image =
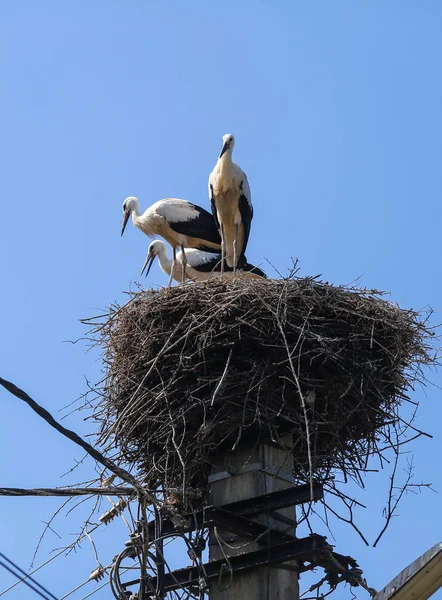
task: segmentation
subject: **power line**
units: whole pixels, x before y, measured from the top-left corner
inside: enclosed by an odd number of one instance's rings
[[[82,587],[91,582],[91,579],[88,579],[69,592],[65,595],[60,598],[60,600],[64,600],[80,589]],[[97,587],[81,599],[84,600],[90,597],[108,585],[109,585],[109,579],[106,581],[98,587]],[[132,569],[134,567],[125,567],[121,569],[121,573],[123,574]],[[107,571],[112,565],[112,563],[105,568]]]
[[[31,571],[22,578],[21,578],[6,589],[0,592],[0,596],[2,596],[18,585],[33,574],[54,560],[63,554],[67,549],[63,548],[56,554],[47,560]]]
[[[41,593],[38,589],[33,587],[30,583],[25,581],[25,584],[45,600],[50,600],[50,597]],[[0,565],[16,577],[18,577],[18,575],[8,566],[0,559]]]
[[[83,439],[75,432],[66,428],[55,420],[51,414],[34,400],[25,392],[12,383],[0,377],[0,384],[13,395],[23,401],[52,427],[69,439],[81,447],[99,463],[127,483],[133,486],[136,491],[143,497],[147,497],[152,503],[155,503],[155,498],[143,488],[134,476],[105,456]]]
[[[22,569],[10,559],[5,556],[1,551],[0,553],[0,565],[8,571],[18,579],[20,579],[31,589],[41,597],[45,600],[59,600],[42,585],[29,575]],[[34,587],[28,580],[22,579],[20,574],[24,574],[29,579],[38,587]],[[2,558],[12,565],[13,569],[5,563]],[[13,570],[14,567],[18,573]],[[40,591],[43,590],[44,594]]]
[[[15,488],[0,488],[0,496],[84,496],[88,495],[109,496],[129,496],[135,493],[132,488],[122,487],[105,487],[95,488],[37,488],[33,489]]]
[[[25,573],[24,577],[20,579],[4,590],[0,592],[0,596],[4,595],[19,584],[39,570],[44,567],[63,554],[69,549],[65,547],[65,548],[60,549],[57,553],[41,564],[28,573]],[[89,534],[95,531],[104,524],[102,523],[97,524],[88,531]],[[78,541],[82,540],[87,535],[83,532],[77,540]]]

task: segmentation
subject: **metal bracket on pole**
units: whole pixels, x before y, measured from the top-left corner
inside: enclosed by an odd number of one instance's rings
[[[250,517],[265,513],[272,513],[284,508],[322,499],[323,495],[323,485],[315,482],[312,487],[308,484],[273,492],[245,500],[241,500],[223,505],[219,507],[234,514],[245,517]],[[204,527],[204,511],[196,511],[195,513],[184,515],[182,526],[177,526],[172,519],[166,518],[163,521],[163,534],[168,535],[178,530],[185,533]],[[155,532],[155,521],[150,521],[147,527],[149,533],[152,537]],[[310,496],[313,491],[313,497]]]
[[[266,566],[278,565],[294,559],[302,560],[321,561],[321,556],[327,556],[330,552],[330,547],[323,536],[314,534],[306,538],[296,539],[252,552],[230,557],[228,566],[224,559],[204,564],[207,580],[212,581],[219,578],[221,572],[243,572]],[[168,592],[180,588],[187,588],[199,585],[199,572],[197,567],[188,567],[168,573],[164,576],[164,591]],[[156,590],[156,577],[149,579],[149,588],[145,592],[146,598],[152,597],[155,593],[150,590]],[[139,584],[139,579],[122,583],[124,588]]]
[[[211,527],[217,526],[227,531],[255,541],[261,545],[267,546],[296,539],[293,535],[288,534],[281,530],[267,527],[255,521],[250,520],[218,507],[207,507],[204,512],[204,522],[206,526]]]
[[[295,479],[291,473],[288,473],[274,467],[265,466],[261,460],[260,462],[249,463],[239,469],[230,467],[229,470],[220,471],[209,475],[208,480],[209,484],[221,480],[251,472],[260,472],[295,485]]]

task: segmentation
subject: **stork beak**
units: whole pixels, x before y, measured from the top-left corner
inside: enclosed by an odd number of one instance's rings
[[[229,141],[225,142],[222,148],[221,152],[219,156],[219,158],[221,158],[225,152],[229,149],[230,145]]]
[[[124,213],[122,225],[121,236],[122,236],[125,230],[130,214],[130,212],[128,211]]]
[[[155,257],[155,255],[149,252],[144,263],[142,270],[140,274],[141,275],[143,275],[144,270],[147,268],[145,276],[147,277],[154,261]]]

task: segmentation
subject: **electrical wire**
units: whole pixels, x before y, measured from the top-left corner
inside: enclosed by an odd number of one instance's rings
[[[67,548],[62,548],[59,552],[50,558],[28,573],[23,571],[24,577],[21,578],[16,582],[0,593],[0,597],[4,595],[19,584],[23,582],[36,572],[60,556],[66,552]],[[97,524],[88,531],[88,535],[103,525],[103,523]],[[79,541],[87,536],[83,533],[77,541]]]
[[[63,554],[67,550],[64,548],[59,551],[59,552],[37,567],[6,589],[1,592],[0,595],[1,597],[19,584],[23,582],[36,572],[57,558]]]
[[[92,580],[88,579],[80,584],[69,592],[60,598],[60,600],[64,600],[77,591],[83,587],[91,581]]]
[[[154,505],[155,523],[155,542],[156,564],[157,575],[156,590],[156,597],[160,600],[164,600],[164,587],[165,565],[163,550],[164,550],[164,542],[162,530],[162,519],[157,508]],[[143,587],[143,599],[144,597],[144,585]]]
[[[4,595],[15,587],[21,583],[26,583],[25,580],[31,578],[31,574],[32,575],[50,563],[54,560],[62,555],[66,552],[66,548],[62,548],[61,550],[47,560],[42,563],[34,569],[27,573],[23,571],[24,576],[19,578],[18,580],[7,588],[0,592],[0,597]],[[83,533],[79,539],[82,539],[93,532],[98,528],[103,526],[103,523],[97,524],[88,531]],[[63,597],[64,599],[73,593],[73,590]],[[85,581],[80,587],[86,583]]]
[[[127,483],[133,486],[140,496],[148,498],[151,503],[155,504],[155,498],[140,485],[136,478],[124,469],[105,456],[83,439],[75,432],[66,428],[55,420],[51,414],[34,400],[25,392],[12,383],[0,377],[0,384],[13,395],[23,401],[52,427],[69,439],[81,447],[99,463]]]
[[[87,580],[83,582],[73,589],[71,590],[66,594],[61,597],[60,600],[64,600],[77,591],[92,581],[92,580],[93,579],[89,578]],[[104,571],[106,571],[111,568],[111,564],[105,567],[104,566]],[[106,584],[108,583],[107,581]]]
[[[135,558],[133,554],[128,553],[129,548],[125,548],[115,559],[111,568],[110,575],[110,586],[112,593],[116,599],[122,598],[126,590],[125,584],[121,582],[120,574],[121,566],[121,562],[128,557]],[[175,533],[162,535],[151,540],[149,546],[158,550],[158,542],[165,545],[179,538],[186,543],[188,550],[195,551],[194,543],[191,542],[184,533]],[[157,574],[156,582],[158,586],[158,561],[162,559],[168,570],[169,576],[174,580],[178,587],[183,588],[182,584],[175,577],[173,572],[164,560],[163,551],[158,555],[147,550],[145,556],[151,559],[152,563],[149,567],[149,570]],[[166,596],[169,597],[164,590],[164,573],[161,577],[160,590],[152,588],[151,578],[148,574],[146,582],[149,588],[148,595],[156,600],[163,600]],[[199,593],[200,600],[205,597],[206,591],[208,588],[208,580],[206,571],[200,557],[195,557],[193,560],[198,571],[200,580],[206,582],[205,590],[200,588]],[[195,598],[195,596],[186,595],[186,598]],[[140,554],[137,553],[138,562],[140,562]],[[140,577],[140,591],[143,579]],[[204,536],[200,534],[197,539]],[[176,594],[176,590],[171,591]],[[131,567],[132,569],[138,567]]]
[[[112,496],[125,497],[133,495],[133,489],[121,486],[120,487],[96,488],[97,487],[83,488],[35,488],[31,489],[23,488],[0,488],[0,496],[20,497],[23,496],[58,497],[69,496]]]
[[[28,577],[36,587],[29,582],[30,581],[22,580],[26,585],[41,597],[45,600],[58,600],[56,596],[55,596],[50,592],[42,585],[33,578],[29,576]],[[21,575],[19,574],[26,574],[26,572],[17,565],[10,559],[0,552],[0,565],[8,571],[17,578],[20,579]],[[13,568],[7,565],[4,561],[7,561]],[[14,568],[18,573],[13,570]]]
[[[110,581],[109,580],[104,583],[88,594],[81,599],[81,600],[85,600],[93,595],[100,590],[109,585]],[[127,568],[123,568],[122,571],[124,573],[131,569],[131,567],[125,567]],[[68,594],[66,597],[71,594]]]

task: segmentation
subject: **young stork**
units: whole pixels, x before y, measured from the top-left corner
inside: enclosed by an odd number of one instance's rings
[[[183,248],[200,248],[210,252],[219,250],[221,246],[221,239],[213,216],[206,210],[185,200],[173,198],[168,198],[157,201],[142,214],[140,214],[140,206],[137,197],[127,197],[122,206],[123,216],[121,235],[124,233],[128,220],[131,215],[133,224],[150,237],[162,236],[172,247],[173,253],[172,268],[170,273],[169,286],[171,284],[176,264],[176,250],[180,246],[182,254],[182,280],[186,279],[186,254]]]
[[[186,250],[187,263],[186,270],[187,278],[194,281],[206,281],[219,275],[221,268],[221,257],[220,253],[213,253],[191,248]],[[156,240],[151,243],[149,247],[147,256],[142,269],[141,274],[146,270],[146,276],[147,276],[156,257],[158,257],[161,269],[170,276],[172,272],[172,261],[169,259],[166,244],[160,240]],[[241,275],[248,278],[265,278],[266,276],[262,270],[248,263],[244,257],[243,271]],[[177,274],[173,274],[173,278],[181,284],[184,280],[181,272],[181,277]],[[182,252],[178,252],[176,256],[177,263],[182,264],[183,256]],[[233,267],[225,266],[229,278],[233,276]]]
[[[223,146],[216,165],[209,177],[209,195],[213,214],[221,235],[222,245],[222,256],[226,258],[227,265],[235,269],[242,260],[247,246],[253,214],[250,189],[246,175],[236,163],[232,161],[232,153],[234,145],[234,136],[226,133],[223,137]]]

